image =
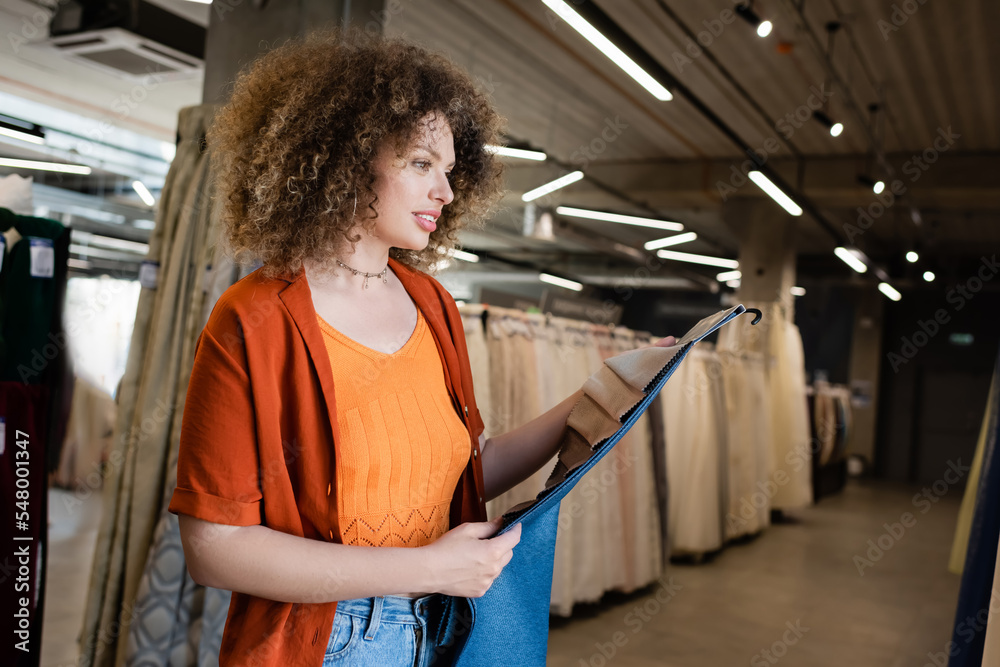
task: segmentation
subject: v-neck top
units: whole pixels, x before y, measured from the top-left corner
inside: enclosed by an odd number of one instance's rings
[[[423,317],[418,308],[416,325],[408,341],[393,354],[374,350],[342,334],[317,315],[332,367],[337,394],[337,417],[341,437],[335,473],[338,517],[344,544],[367,546],[418,547],[431,543],[449,529],[449,509],[457,483],[470,459],[468,432],[452,406],[445,383],[442,363]]]

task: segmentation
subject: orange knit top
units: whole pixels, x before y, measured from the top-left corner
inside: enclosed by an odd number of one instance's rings
[[[337,504],[343,544],[369,546],[419,547],[433,542],[449,529],[449,508],[459,480],[470,459],[469,433],[452,405],[445,382],[441,359],[425,319],[418,307],[417,324],[408,341],[398,351],[388,354],[373,350],[343,335],[317,315],[332,367],[336,389],[336,418],[340,428],[340,457],[335,463]]]

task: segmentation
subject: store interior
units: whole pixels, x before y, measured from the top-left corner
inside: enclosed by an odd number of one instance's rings
[[[5,565],[3,598],[28,610],[31,631],[0,649],[4,665],[30,666],[216,665],[231,594],[195,584],[185,569],[176,516],[169,513],[185,393],[198,334],[221,293],[256,267],[235,264],[223,247],[205,132],[239,71],[265,50],[321,28],[338,26],[407,39],[444,55],[468,73],[507,121],[502,156],[505,192],[496,210],[460,231],[460,249],[440,260],[434,273],[459,305],[486,437],[508,432],[561,402],[613,357],[683,333],[705,318],[740,304],[761,311],[759,324],[744,316],[697,344],[632,429],[561,502],[551,594],[547,664],[552,665],[1000,665],[999,459],[996,452],[1000,411],[1000,279],[1000,125],[991,120],[1000,85],[997,6],[984,0],[869,2],[854,0],[310,0],[292,3],[263,0],[0,0],[0,285],[0,472],[5,490],[5,551],[31,544],[32,599],[16,602],[17,565]],[[548,480],[552,465],[486,505],[491,518],[537,495]]]

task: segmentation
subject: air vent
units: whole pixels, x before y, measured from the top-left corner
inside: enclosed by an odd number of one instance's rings
[[[119,27],[49,38],[48,43],[66,57],[77,62],[99,69],[113,76],[139,82],[151,75],[156,75],[167,81],[193,78],[199,76],[203,68],[201,60],[166,46],[146,39]]]

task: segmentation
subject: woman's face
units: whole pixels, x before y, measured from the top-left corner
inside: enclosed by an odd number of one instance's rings
[[[454,197],[449,181],[449,175],[455,163],[454,145],[452,131],[443,116],[431,113],[421,123],[417,140],[399,157],[390,141],[380,148],[376,161],[377,178],[374,188],[379,200],[374,205],[376,211],[375,236],[391,247],[420,250],[427,246],[430,234],[436,229],[436,222],[443,209]]]

